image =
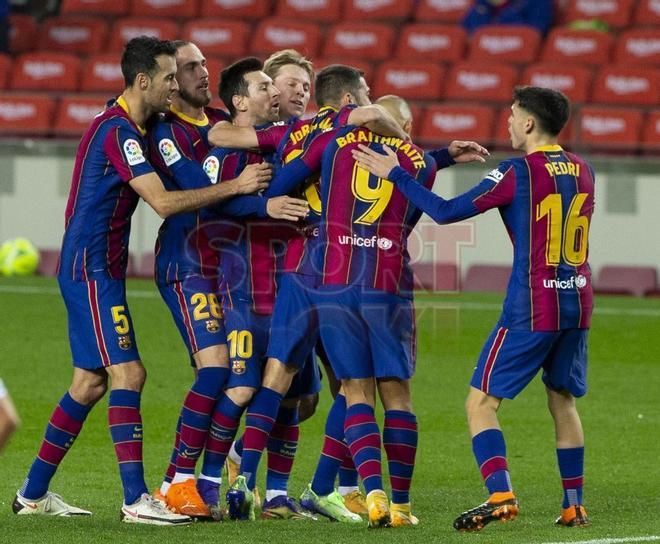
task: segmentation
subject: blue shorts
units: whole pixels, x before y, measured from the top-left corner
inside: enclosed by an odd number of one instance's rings
[[[299,370],[295,376],[285,398],[294,398],[316,394],[321,390],[321,375],[319,367],[316,362],[314,355],[310,354],[305,363]]]
[[[414,307],[412,300],[379,290],[357,285],[323,286],[319,288],[317,300],[321,339],[337,379],[380,378],[396,378],[404,380],[411,378],[415,371],[416,339]]]
[[[74,367],[91,370],[140,359],[134,333],[132,321],[126,300],[125,279],[107,279],[79,281],[57,278],[67,311],[69,338]]]
[[[226,344],[226,336],[222,311],[217,295],[217,281],[195,276],[187,278],[180,282],[176,282],[162,286],[158,286],[161,296],[171,312],[175,323],[191,356],[204,348],[219,345]],[[195,366],[193,360],[191,365]]]
[[[587,391],[586,379],[587,365],[587,343],[588,329],[570,329],[554,332],[511,330],[497,325],[485,343],[471,381],[471,386],[495,397],[512,399],[526,387],[542,367],[545,386],[554,391],[568,390],[574,397],[582,397]]]
[[[318,281],[316,277],[293,273],[286,273],[281,276],[273,313],[271,335],[268,350],[268,356],[275,358],[284,363],[300,369],[305,365],[311,354],[319,336],[319,326],[318,317],[314,301]]]

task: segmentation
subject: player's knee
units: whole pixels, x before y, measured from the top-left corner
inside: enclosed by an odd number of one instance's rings
[[[311,395],[306,395],[300,398],[299,411],[299,421],[302,422],[308,419],[315,413],[317,405],[318,405],[319,397],[318,393]]]
[[[283,394],[287,392],[297,371],[297,368],[287,365],[276,359],[270,358],[268,361],[264,374],[262,382],[263,386]]]
[[[256,391],[256,388],[248,387],[235,387],[226,390],[226,394],[235,405],[243,407],[247,406],[252,399]]]
[[[500,400],[485,393],[472,387],[465,402],[465,409],[468,419],[492,412],[497,411],[500,403]]]

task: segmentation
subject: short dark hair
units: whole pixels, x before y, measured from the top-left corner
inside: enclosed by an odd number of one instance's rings
[[[343,95],[348,92],[356,96],[359,91],[362,74],[359,70],[349,66],[337,64],[333,64],[322,69],[317,73],[315,81],[315,100],[318,106],[333,105],[337,105]]]
[[[538,121],[542,131],[554,136],[558,135],[568,120],[570,113],[570,103],[568,99],[562,92],[552,89],[540,87],[528,86],[518,86],[514,88],[513,99],[520,107],[533,115]]]
[[[219,95],[227,108],[232,118],[235,117],[236,110],[233,104],[233,96],[237,95],[244,96],[248,96],[248,83],[244,77],[246,73],[263,70],[263,64],[261,60],[255,57],[247,57],[237,61],[221,71],[219,87]]]
[[[135,81],[136,77],[139,73],[147,73],[151,78],[157,72],[158,68],[157,57],[162,55],[175,56],[176,49],[172,42],[149,36],[140,36],[132,39],[126,43],[121,59],[121,68],[126,87],[132,86]]]

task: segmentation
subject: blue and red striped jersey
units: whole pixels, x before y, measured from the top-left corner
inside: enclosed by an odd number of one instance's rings
[[[594,207],[594,173],[588,162],[556,145],[540,148],[525,156],[504,161],[472,189],[448,201],[419,187],[404,170],[395,167],[389,177],[413,203],[439,223],[448,223],[461,220],[498,207],[514,247],[513,268],[503,308],[502,326],[510,329],[540,331],[554,331],[572,328],[589,328],[593,304],[592,282],[588,258],[588,234]]]
[[[208,187],[209,179],[202,167],[202,163],[210,149],[208,134],[213,125],[222,120],[229,120],[228,114],[220,109],[206,107],[205,118],[201,120],[194,119],[174,110],[167,113],[149,132],[149,156],[164,185],[167,190],[184,190]],[[155,266],[155,273],[157,284],[162,285],[182,280],[191,275],[197,275],[209,278],[217,277],[219,253],[210,246],[204,224],[208,219],[208,212],[203,209],[198,211],[172,215],[165,219],[159,230],[155,248],[156,255]]]
[[[125,101],[121,98],[94,119],[82,138],[77,151],[65,216],[65,227],[58,274],[65,278],[80,281],[105,278],[121,279],[125,277],[127,262],[131,217],[140,198],[128,183],[132,179],[155,171],[147,158],[144,131],[130,119]]]

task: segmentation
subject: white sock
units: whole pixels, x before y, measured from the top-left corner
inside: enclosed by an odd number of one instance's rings
[[[172,483],[163,481],[161,485],[160,490],[161,493],[164,497],[166,495]]]
[[[188,473],[182,473],[177,471],[174,476],[171,483],[176,484],[184,482],[190,479],[194,479],[194,475],[192,475]]]
[[[208,476],[202,473],[198,476],[198,479],[203,480],[205,480],[221,485],[222,479],[221,477],[214,477]]]
[[[355,491],[358,491],[358,486],[338,486],[338,491],[341,496],[345,496]]]
[[[235,463],[239,465],[240,465],[241,461],[241,456],[236,452],[235,445],[235,440],[232,444],[228,454],[228,457]]]
[[[274,499],[276,497],[281,495],[285,496],[287,495],[287,491],[283,490],[272,490],[268,489],[267,491],[266,489],[266,501],[270,501]]]

